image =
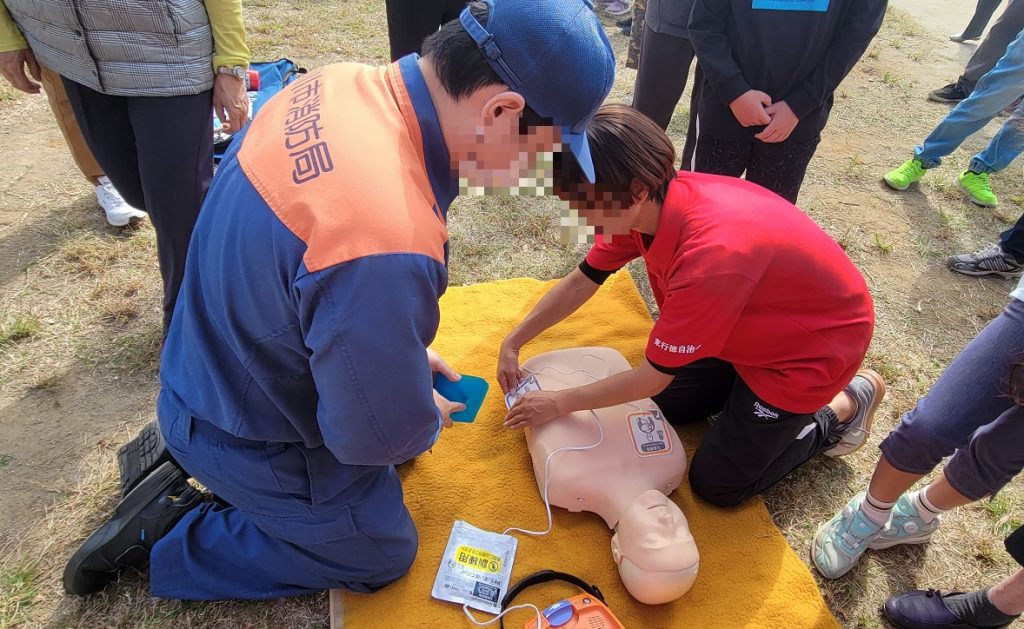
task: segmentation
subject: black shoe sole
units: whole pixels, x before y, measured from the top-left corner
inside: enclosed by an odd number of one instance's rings
[[[125,497],[145,478],[164,463],[170,462],[179,467],[177,463],[167,449],[156,421],[147,424],[142,428],[136,437],[119,448],[117,454],[121,485],[121,496]]]
[[[114,539],[150,504],[168,493],[171,488],[188,482],[181,469],[171,463],[164,463],[150,475],[117,505],[111,518],[89,536],[79,549],[71,558],[65,568],[63,575],[64,589],[68,594],[82,596],[99,592],[117,577],[118,565],[110,565],[108,560],[101,556],[95,557],[109,543]],[[108,568],[103,570],[87,569],[82,566],[89,565],[108,564]]]
[[[936,102],[949,104],[958,103],[965,99],[963,98],[948,98],[940,96],[933,94],[929,94],[927,99]]]
[[[964,275],[973,277],[994,276],[1000,277],[1005,279],[1018,278],[1024,275],[1024,270],[1002,272],[998,271],[981,270],[977,271],[959,269],[952,267],[948,267],[950,271]]]

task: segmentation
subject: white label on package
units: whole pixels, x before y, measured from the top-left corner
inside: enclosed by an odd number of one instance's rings
[[[440,600],[463,604],[475,609],[494,614],[501,613],[501,601],[507,591],[518,542],[516,538],[479,529],[463,521],[455,521],[432,590],[432,596]]]
[[[508,393],[505,397],[507,408],[511,409],[525,393],[533,391],[540,391],[541,389],[535,375],[530,375],[514,390]]]
[[[656,410],[631,413],[628,417],[636,451],[641,456],[652,456],[670,453],[672,449],[672,441],[660,412]]]

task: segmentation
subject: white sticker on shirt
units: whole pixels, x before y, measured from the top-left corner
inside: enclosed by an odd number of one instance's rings
[[[635,447],[638,455],[643,456],[655,456],[669,453],[672,449],[672,442],[664,419],[659,410],[650,410],[631,413],[628,418]]]
[[[514,390],[508,393],[505,398],[507,408],[510,409],[517,403],[522,396],[531,391],[540,391],[541,389],[535,375],[530,375]]]

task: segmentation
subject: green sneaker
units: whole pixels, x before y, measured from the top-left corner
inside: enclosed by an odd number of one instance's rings
[[[926,171],[919,159],[913,158],[905,162],[895,169],[889,172],[884,175],[884,180],[891,188],[902,191],[907,189],[909,185],[921,179],[924,175]]]
[[[987,207],[993,207],[997,205],[998,199],[991,189],[989,179],[989,173],[975,173],[967,169],[957,177],[957,183],[959,187],[966,195],[970,201],[980,206]]]

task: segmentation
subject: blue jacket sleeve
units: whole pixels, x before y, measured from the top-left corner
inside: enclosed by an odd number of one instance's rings
[[[408,461],[432,447],[441,430],[441,416],[433,400],[432,376],[425,352],[435,336],[439,320],[438,298],[446,286],[445,268],[430,258],[412,254],[388,254],[362,258],[297,278],[295,286],[305,342],[310,354],[310,367],[318,394],[317,419],[325,444],[341,463],[355,465],[392,465]]]

